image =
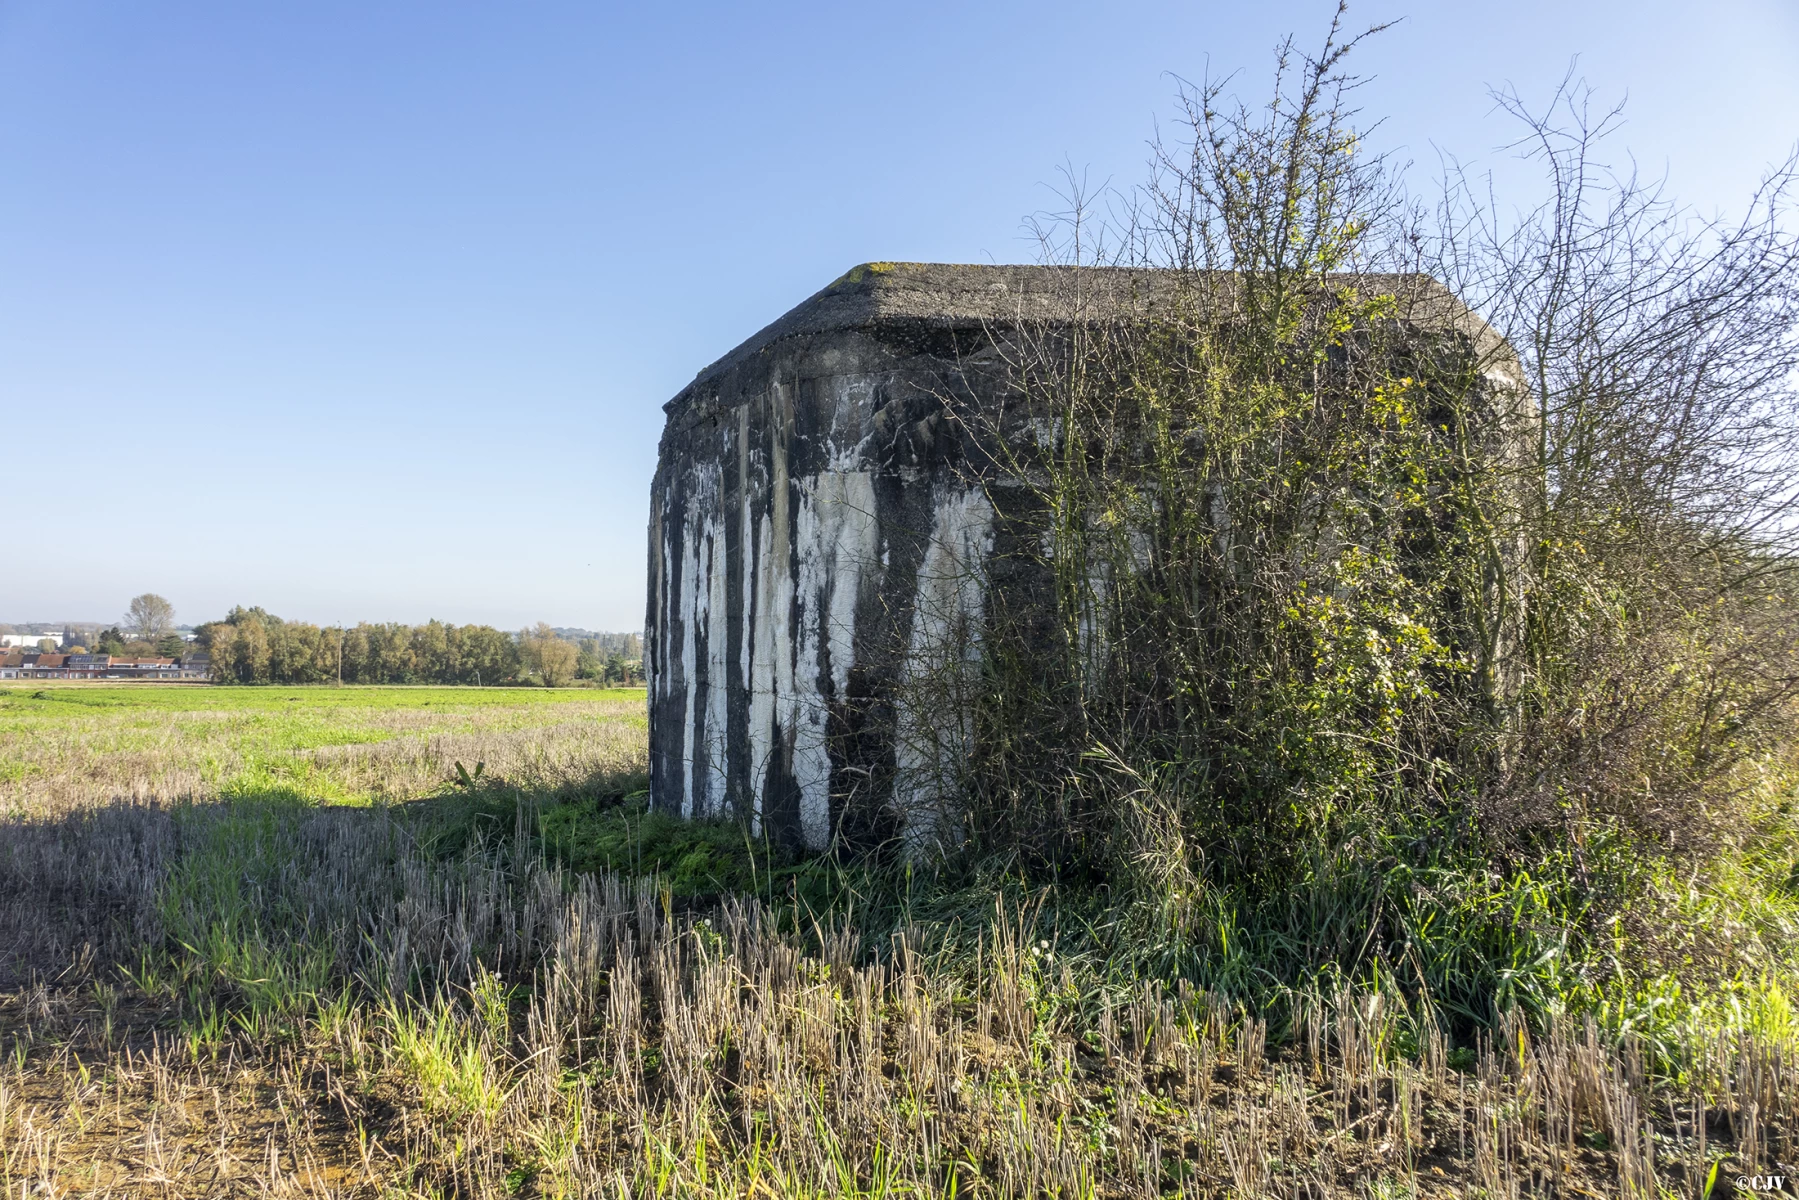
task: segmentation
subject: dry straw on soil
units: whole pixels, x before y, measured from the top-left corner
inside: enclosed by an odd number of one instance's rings
[[[528,836],[445,858],[421,848],[418,822],[392,810],[115,806],[10,829],[3,878],[14,929],[29,909],[47,929],[36,948],[68,965],[7,995],[0,1016],[13,1050],[0,1081],[0,1183],[8,1196],[755,1195],[1698,1195],[1722,1150],[1726,1175],[1794,1158],[1799,1081],[1791,1050],[1744,1039],[1693,1043],[1681,1084],[1655,1083],[1638,1054],[1603,1043],[1592,1025],[1556,1024],[1539,1036],[1506,1022],[1461,1071],[1428,1025],[1415,1057],[1402,1053],[1404,1021],[1379,995],[1343,993],[1308,1003],[1296,1043],[1270,1056],[1263,1026],[1216,997],[1149,983],[1072,1005],[1072,969],[1030,936],[1026,917],[1002,910],[959,966],[931,959],[904,931],[871,957],[845,926],[788,934],[758,905],[732,902],[704,917],[677,914],[653,881],[568,876],[515,848]],[[173,961],[141,956],[126,982],[103,966],[174,936],[195,946]]]
[[[998,905],[974,928],[864,938],[843,919],[808,920],[746,900],[685,912],[655,880],[570,875],[544,860],[532,824],[538,799],[629,778],[643,767],[643,726],[633,701],[597,698],[594,710],[475,715],[358,714],[386,738],[284,752],[285,773],[226,733],[153,744],[118,775],[105,748],[128,741],[100,719],[52,733],[31,781],[10,785],[0,862],[0,1196],[419,1196],[1459,1196],[1727,1194],[1737,1174],[1784,1172],[1799,1136],[1799,1072],[1792,1045],[1694,1035],[1669,1064],[1572,1020],[1534,1031],[1507,1019],[1477,1046],[1457,1049],[1394,994],[1350,991],[1301,999],[1292,1037],[1272,1045],[1260,1015],[1186,986],[1113,979],[1054,945],[1040,911]],[[508,827],[479,824],[443,781],[469,760],[485,761],[519,803]],[[390,797],[436,793],[420,804],[319,806],[302,793],[332,788]],[[206,756],[240,763],[236,786],[217,800],[218,778],[187,765]]]
[[[492,702],[494,694],[468,689],[459,703],[454,689],[418,690],[411,695],[450,696],[437,707],[392,707],[379,698],[410,695],[400,689],[350,689],[346,694],[316,689],[244,690],[200,692],[189,705],[167,711],[100,708],[50,721],[21,721],[0,735],[0,776],[0,815],[46,816],[117,801],[209,800],[224,792],[288,788],[320,798],[401,801],[439,791],[457,763],[486,762],[490,773],[533,786],[554,788],[642,764],[644,739],[642,693],[582,692],[527,706]],[[51,694],[64,702],[102,694],[100,689],[53,688]],[[334,744],[281,748],[282,739],[305,743],[308,734],[320,734]],[[291,695],[295,712],[291,718],[270,702]],[[31,689],[0,691],[10,702],[24,702]],[[349,698],[350,704],[321,708],[319,696]]]

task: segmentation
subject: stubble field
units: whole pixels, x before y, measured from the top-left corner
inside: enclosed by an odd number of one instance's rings
[[[1313,1196],[1728,1195],[1747,1176],[1782,1171],[1799,1133],[1799,1074],[1790,1042],[1744,1034],[1695,1034],[1666,1062],[1589,1021],[1500,1022],[1484,1033],[1446,1031],[1394,989],[1296,995],[1279,1018],[1175,981],[1119,976],[1043,898],[1000,878],[980,900],[946,904],[910,874],[902,884],[830,862],[787,863],[726,828],[688,836],[641,814],[645,730],[642,692],[433,689],[32,688],[0,691],[0,1194],[11,1196]],[[735,896],[704,883],[737,836],[748,886]]]

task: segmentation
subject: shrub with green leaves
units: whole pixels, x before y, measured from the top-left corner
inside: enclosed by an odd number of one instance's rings
[[[1603,1011],[1614,1028],[1703,1010],[1706,995],[1764,988],[1795,958],[1794,905],[1778,881],[1799,856],[1791,810],[1799,638],[1791,469],[1799,442],[1799,241],[1785,227],[1790,161],[1739,226],[1697,222],[1650,190],[1592,169],[1610,118],[1594,119],[1572,90],[1539,115],[1506,96],[1549,176],[1554,198],[1509,226],[1453,180],[1434,224],[1354,132],[1343,59],[1356,42],[1333,35],[1318,58],[1282,55],[1273,104],[1242,105],[1211,84],[1185,91],[1184,139],[1158,142],[1154,179],[1101,228],[1077,191],[1066,221],[1045,231],[1049,258],[1070,266],[1062,308],[1085,316],[1004,341],[1015,411],[976,433],[1026,486],[993,502],[1033,534],[1011,538],[1014,575],[1048,580],[1040,593],[997,590],[981,650],[986,673],[967,778],[970,855],[1014,855],[1034,877],[1102,883],[1124,913],[1123,951],[1152,968],[1265,995],[1328,976],[1385,977],[1460,1020],[1484,1021],[1498,1005]],[[1107,265],[1162,269],[1156,305],[1106,305]],[[1734,892],[1758,921],[1721,925],[1700,915]]]

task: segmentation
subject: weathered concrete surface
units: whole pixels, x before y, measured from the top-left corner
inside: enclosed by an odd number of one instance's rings
[[[919,852],[950,833],[956,773],[967,752],[968,714],[989,590],[1009,585],[996,545],[1006,540],[1007,473],[970,429],[1005,427],[1029,414],[996,416],[1006,404],[1005,347],[1017,331],[1052,329],[1085,305],[1153,307],[1166,296],[1166,277],[1155,271],[1069,271],[1055,268],[871,264],[851,271],[705,370],[669,404],[651,502],[646,662],[649,681],[652,798],[656,806],[688,816],[740,814],[777,840],[821,850],[840,834],[862,841],[897,837]],[[1408,298],[1406,319],[1491,344],[1492,333],[1440,286],[1414,276],[1371,281]]]

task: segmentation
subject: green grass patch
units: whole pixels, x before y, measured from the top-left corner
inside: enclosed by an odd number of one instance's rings
[[[766,894],[777,870],[784,878],[791,877],[793,864],[737,821],[689,821],[649,808],[647,791],[620,798],[602,797],[558,804],[543,811],[538,822],[546,851],[570,869],[582,872],[614,871],[632,875],[658,874],[673,895],[690,900],[732,894]]]
[[[519,781],[519,775],[569,774],[569,758],[595,753],[590,732],[609,725],[629,735],[615,742],[626,757],[636,731],[645,727],[641,690],[436,687],[233,687],[35,683],[0,687],[0,809],[10,798],[109,799],[124,792],[195,798],[284,792],[322,803],[365,803],[375,799],[404,800],[435,793],[450,781],[450,763],[424,763],[433,740],[454,739],[443,753],[504,758],[488,765]]]
[[[72,681],[23,681],[0,684],[0,730],[16,717],[77,716],[84,712],[125,709],[169,714],[204,713],[285,713],[295,711],[407,710],[449,712],[500,708],[532,713],[562,705],[643,695],[642,689],[524,688],[378,685],[316,685],[283,687],[136,683],[118,685]]]

